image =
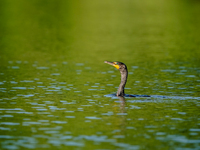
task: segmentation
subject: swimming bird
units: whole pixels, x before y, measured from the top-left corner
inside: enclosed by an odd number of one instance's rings
[[[120,62],[113,62],[105,61],[103,62],[113,66],[119,70],[121,74],[121,80],[118,90],[116,94],[116,96],[120,96],[133,97],[149,97],[151,96],[145,95],[129,95],[124,93],[124,89],[127,81],[128,75],[128,71],[127,67],[124,63]]]

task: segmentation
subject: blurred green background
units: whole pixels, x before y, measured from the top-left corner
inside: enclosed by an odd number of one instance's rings
[[[95,63],[101,63],[105,60],[118,60],[134,64],[138,62],[147,63],[165,61],[190,61],[199,64],[199,48],[200,42],[199,33],[200,19],[199,15],[200,7],[199,1],[193,0],[192,1],[186,0],[167,1],[163,0],[157,1],[121,0],[113,1],[97,0],[93,1],[89,0],[84,1],[46,0],[35,0],[31,1],[19,0],[15,1],[9,0],[0,0],[0,19],[1,17],[0,32],[1,62],[5,62],[11,60],[24,60],[45,62],[46,61],[77,61]]]

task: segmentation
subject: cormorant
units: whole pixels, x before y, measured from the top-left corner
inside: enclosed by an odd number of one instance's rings
[[[105,61],[105,63],[106,63],[113,66],[119,70],[121,74],[121,82],[118,89],[116,96],[120,96],[133,97],[151,97],[147,95],[129,95],[124,93],[124,89],[126,84],[128,75],[128,71],[127,67],[124,63],[120,62],[113,62]]]

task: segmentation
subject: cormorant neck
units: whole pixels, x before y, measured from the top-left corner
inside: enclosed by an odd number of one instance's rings
[[[117,96],[124,96],[125,95],[124,90],[126,83],[128,75],[128,70],[126,69],[122,70],[120,70],[121,76],[121,82],[118,89],[117,94]]]

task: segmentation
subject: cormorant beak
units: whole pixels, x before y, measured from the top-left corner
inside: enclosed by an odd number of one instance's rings
[[[118,65],[114,62],[105,61],[103,62],[113,66],[118,69],[119,69],[119,65]]]

